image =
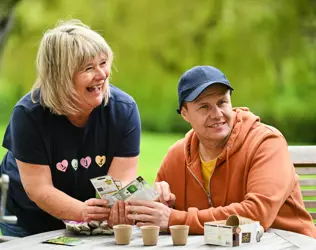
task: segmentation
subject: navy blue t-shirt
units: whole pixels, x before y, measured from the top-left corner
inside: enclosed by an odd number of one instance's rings
[[[139,155],[140,147],[140,119],[137,106],[133,98],[114,86],[110,85],[110,97],[107,105],[102,104],[93,110],[86,125],[80,128],[75,126],[64,116],[54,114],[37,103],[32,102],[30,93],[23,97],[15,106],[8,126],[4,135],[3,146],[9,150],[1,163],[1,172],[9,175],[10,179],[7,207],[8,211],[18,217],[18,224],[32,234],[52,230],[64,228],[63,222],[45,212],[29,199],[23,188],[15,159],[28,163],[44,165],[49,165],[51,170],[53,184],[56,188],[77,199],[83,201],[95,197],[96,193],[90,181],[91,178],[106,175],[111,164],[113,157],[130,157]]]

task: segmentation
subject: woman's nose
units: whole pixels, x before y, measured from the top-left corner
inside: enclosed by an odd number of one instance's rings
[[[95,73],[96,71],[95,76],[96,80],[102,80],[106,78],[107,76],[106,71],[105,73],[105,69],[102,68],[98,66],[98,68],[97,66]]]

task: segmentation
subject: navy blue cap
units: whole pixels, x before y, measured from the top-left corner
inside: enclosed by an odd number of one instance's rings
[[[181,77],[178,84],[178,99],[179,107],[176,111],[180,114],[181,107],[184,101],[190,102],[196,99],[205,89],[213,84],[218,83],[225,85],[229,90],[234,90],[225,76],[220,70],[214,67],[210,66],[195,66],[184,73]]]

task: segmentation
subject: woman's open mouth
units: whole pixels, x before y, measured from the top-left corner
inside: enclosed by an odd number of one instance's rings
[[[94,86],[88,87],[86,88],[88,92],[90,92],[93,93],[91,92],[98,93],[101,91],[102,85],[96,85]]]

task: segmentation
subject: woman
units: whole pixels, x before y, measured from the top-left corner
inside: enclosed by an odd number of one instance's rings
[[[32,90],[16,104],[4,136],[3,146],[9,150],[1,163],[1,172],[10,175],[10,183],[7,206],[8,213],[18,216],[18,225],[0,224],[3,235],[22,236],[63,228],[62,219],[78,221],[105,220],[109,218],[110,212],[106,200],[95,199],[95,190],[90,181],[91,178],[108,175],[121,181],[123,186],[135,178],[139,152],[140,136],[140,119],[137,106],[133,98],[119,89],[109,84],[113,54],[111,49],[104,39],[97,33],[76,19],[60,24],[55,28],[46,32],[43,37],[37,54],[37,79]]]

